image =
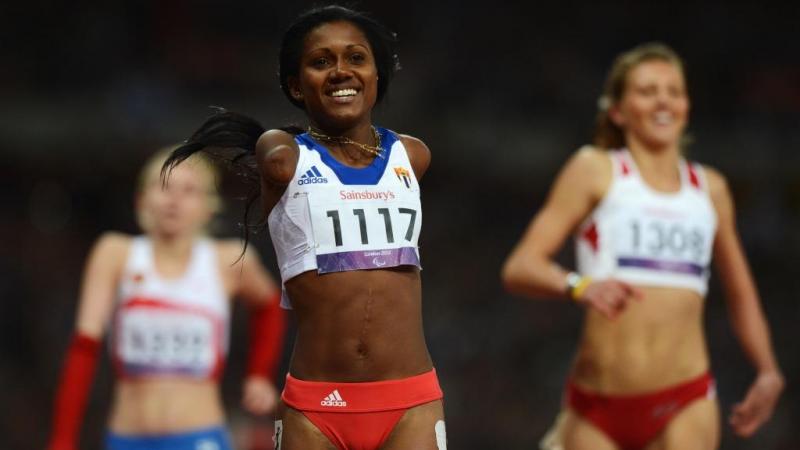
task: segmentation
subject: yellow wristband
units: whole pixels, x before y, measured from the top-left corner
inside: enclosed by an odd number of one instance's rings
[[[571,290],[571,297],[576,301],[580,300],[583,294],[588,287],[592,281],[591,277],[583,276],[575,287],[575,288]]]
[[[567,291],[569,295],[573,300],[578,301],[581,297],[592,280],[591,277],[586,276],[582,276],[575,272],[570,272],[567,276]]]

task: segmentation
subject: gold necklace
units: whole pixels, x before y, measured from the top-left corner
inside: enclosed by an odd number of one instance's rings
[[[357,142],[349,138],[342,136],[329,136],[316,130],[315,131],[310,125],[307,130],[309,135],[316,140],[332,143],[353,145],[359,148],[363,151],[377,157],[384,158],[383,149],[380,145],[380,136],[376,128],[372,125],[371,127],[376,145],[370,145]]]

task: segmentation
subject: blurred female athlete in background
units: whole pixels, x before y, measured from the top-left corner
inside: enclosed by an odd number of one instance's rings
[[[220,202],[216,191],[214,171],[203,156],[194,156],[174,171],[167,184],[161,185],[160,170],[169,153],[165,151],[154,156],[142,169],[136,195],[136,210],[143,235],[133,236],[109,232],[99,238],[89,256],[83,279],[75,333],[67,355],[54,410],[50,450],[78,449],[78,436],[103,334],[108,330],[116,381],[106,444],[110,450],[169,449],[230,449],[218,384],[228,346],[230,300],[237,295],[256,308],[251,317],[249,366],[243,394],[243,406],[251,412],[264,414],[274,408],[278,397],[272,380],[280,354],[284,329],[283,313],[278,307],[280,292],[253,252],[242,253],[239,241],[217,241],[202,235]]]
[[[298,333],[276,426],[275,447],[282,450],[348,449],[443,450],[446,444],[442,394],[424,339],[421,312],[420,264],[417,244],[421,226],[420,181],[430,162],[430,152],[421,140],[372,125],[372,108],[384,95],[397,66],[394,34],[364,14],[335,5],[304,12],[285,32],[280,53],[279,82],[289,101],[306,112],[308,130],[265,130],[255,120],[225,111],[209,119],[173,156],[173,164],[196,151],[219,149],[234,152],[237,161],[251,161],[250,170],[259,175],[263,208],[268,214],[269,228],[280,267],[286,301],[296,314]]]
[[[733,327],[757,374],[743,401],[735,406],[729,420],[736,434],[749,437],[770,417],[784,384],[770,344],[769,331],[735,226],[733,202],[724,177],[715,170],[684,159],[680,150],[690,108],[682,61],[669,47],[647,43],[617,57],[606,82],[593,146],[582,149],[569,160],[555,182],[549,198],[505,263],[502,276],[508,291],[531,297],[556,296],[587,306],[583,334],[566,391],[566,412],[560,427],[564,446],[567,450],[644,449],[715,449],[720,441],[719,414],[702,325],[702,314],[712,252],[724,287]],[[578,272],[568,272],[555,264],[552,258],[572,232],[576,237]]]

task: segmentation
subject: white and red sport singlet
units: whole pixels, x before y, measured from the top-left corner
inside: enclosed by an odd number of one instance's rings
[[[156,272],[151,240],[145,236],[138,236],[132,239],[127,261],[120,284],[111,338],[112,359],[119,376],[125,378],[171,376],[188,377],[204,379],[219,377],[228,345],[229,309],[229,298],[225,291],[219,271],[218,256],[212,240],[200,239],[195,241],[187,270],[180,278],[164,279]]]
[[[354,168],[340,164],[325,148],[306,133],[294,137],[300,149],[295,173],[285,192],[268,217],[269,228],[283,283],[301,273],[315,269],[320,274],[343,271],[386,268],[404,265],[420,266],[418,242],[422,219],[419,187],[404,146],[395,132],[377,127],[381,137],[382,157],[375,157],[371,164],[364,168]],[[291,307],[285,289],[281,306]]]
[[[576,238],[577,265],[580,273],[596,279],[616,278],[633,284],[692,289],[702,296],[706,293],[712,249],[717,225],[716,212],[709,195],[705,174],[701,166],[681,159],[679,165],[681,189],[674,193],[665,193],[654,190],[643,181],[629,150],[609,151],[613,169],[613,180],[606,195],[578,230]]]

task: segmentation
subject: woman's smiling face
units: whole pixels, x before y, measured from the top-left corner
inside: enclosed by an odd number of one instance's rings
[[[652,60],[642,62],[633,67],[626,76],[625,87],[619,103],[612,108],[611,115],[615,123],[623,129],[627,139],[634,139],[652,148],[662,148],[678,145],[682,136],[688,120],[689,102],[682,71],[673,63],[661,60]]]
[[[348,128],[354,126],[364,120],[370,121],[371,111],[376,102],[378,73],[372,49],[364,33],[355,25],[346,21],[337,21],[323,24],[310,31],[306,37],[298,75],[289,79],[291,95],[303,103],[311,121],[321,127]]]

